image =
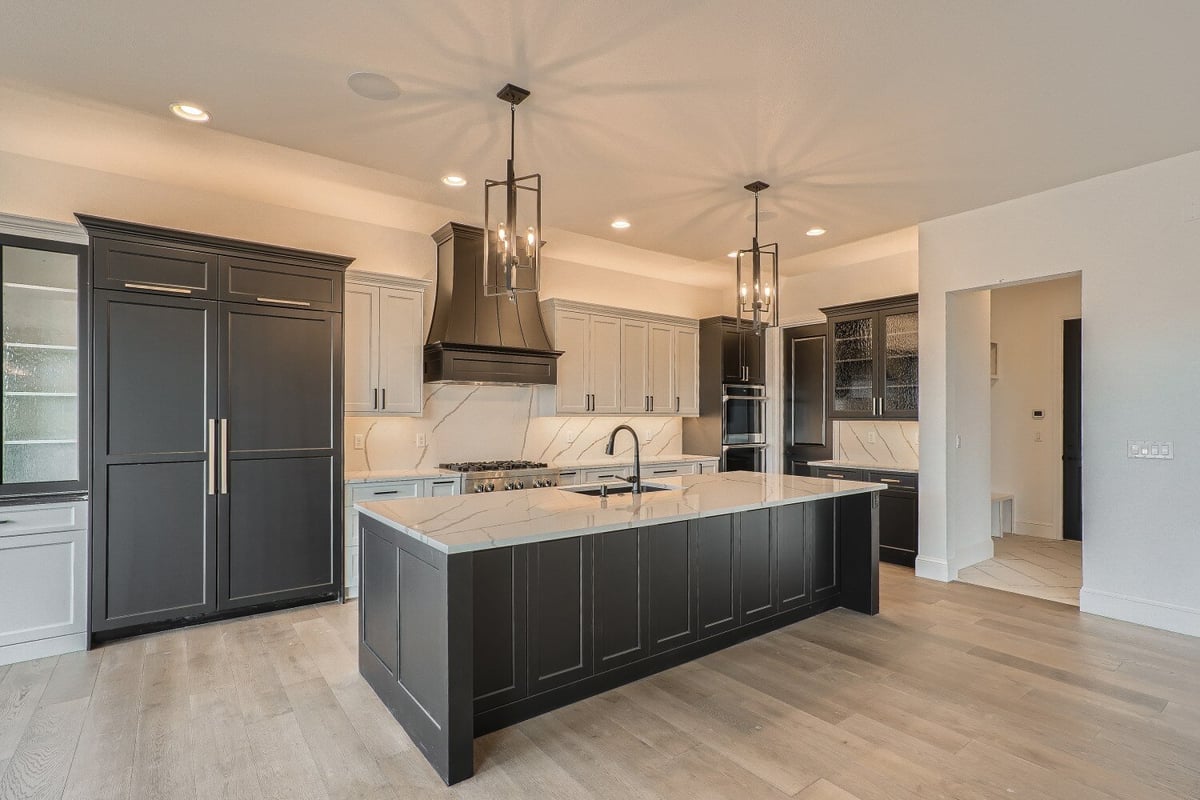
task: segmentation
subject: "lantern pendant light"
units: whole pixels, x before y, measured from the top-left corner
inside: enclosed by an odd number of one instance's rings
[[[485,220],[486,242],[484,265],[484,294],[488,296],[506,295],[515,302],[517,292],[538,292],[540,271],[541,223],[541,175],[535,174],[517,177],[515,171],[515,108],[531,94],[528,90],[507,83],[496,96],[510,104],[510,149],[505,180],[485,180]]]
[[[743,187],[754,194],[754,235],[751,248],[737,251],[737,284],[738,290],[736,319],[738,326],[747,325],[757,334],[765,327],[777,326],[779,317],[778,304],[779,267],[778,243],[759,245],[759,193],[770,187],[764,181],[755,181]]]

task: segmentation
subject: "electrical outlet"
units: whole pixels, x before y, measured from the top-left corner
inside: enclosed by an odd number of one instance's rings
[[[867,443],[873,444],[877,442],[877,435],[875,430],[869,430],[867,433]]]
[[[427,435],[424,433],[417,433],[415,436],[415,445],[422,448],[427,446]]]
[[[363,450],[365,447],[365,434],[357,433],[359,434],[354,434],[353,441],[353,445],[354,449],[359,450]]]
[[[1034,441],[1039,443],[1043,441],[1043,437],[1042,432],[1039,430],[1034,432]]]

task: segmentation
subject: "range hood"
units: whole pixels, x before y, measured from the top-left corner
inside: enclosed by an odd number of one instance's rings
[[[556,360],[562,353],[552,348],[545,330],[536,292],[516,293],[515,301],[505,296],[491,297],[483,294],[484,232],[482,228],[449,222],[433,234],[437,247],[437,283],[432,321],[424,351],[424,382],[442,383],[556,384]]]

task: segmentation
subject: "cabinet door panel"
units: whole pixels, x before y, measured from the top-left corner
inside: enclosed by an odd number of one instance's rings
[[[746,369],[747,383],[758,384],[765,384],[766,380],[765,369],[765,336],[761,333],[756,334],[752,331],[743,331],[742,336],[742,359]]]
[[[830,377],[829,382],[831,395],[830,416],[845,418],[869,418],[874,416],[877,395],[876,376],[876,314],[870,314],[860,317],[832,319],[829,340],[831,355],[829,361]]]
[[[379,381],[378,372],[379,331],[377,323],[378,318],[379,291],[377,287],[348,284],[345,291],[344,305],[345,355],[345,411],[351,413],[377,410]]]
[[[529,693],[534,694],[579,680],[592,674],[592,536],[531,544],[529,553]]]
[[[621,359],[621,324],[619,319],[600,315],[591,315],[589,319],[589,390],[592,394],[593,413],[619,413],[621,409],[622,364]]]
[[[820,600],[835,594],[840,590],[840,569],[838,533],[836,522],[836,502],[833,498],[807,504],[811,507],[810,526],[810,553],[811,581],[813,600]]]
[[[737,605],[737,546],[733,516],[704,517],[698,521],[697,563],[698,583],[697,587],[699,632],[702,638],[731,629],[738,624]]]
[[[879,521],[879,554],[880,560],[905,566],[914,566],[917,549],[918,494],[914,491],[904,490],[892,490],[880,492]]]
[[[741,333],[733,329],[723,328],[721,332],[721,356],[722,384],[741,384],[746,382],[743,368],[742,343]]]
[[[86,628],[86,590],[87,530],[68,530],[16,536],[0,536],[0,584],[6,593],[4,602],[0,604],[0,647],[55,637],[83,633]]]
[[[648,398],[650,393],[648,383],[648,324],[639,320],[621,320],[622,399],[621,404],[621,413],[648,413]]]
[[[227,608],[333,591],[336,581],[334,570],[336,542],[330,531],[341,523],[333,514],[341,508],[333,505],[329,485],[334,478],[331,457],[239,459],[230,462],[227,526],[220,536],[222,553],[221,606]]]
[[[217,255],[173,247],[93,237],[91,244],[95,288],[135,291],[196,298],[215,299],[217,294]]]
[[[220,299],[233,302],[308,308],[314,310],[341,312],[342,308],[343,286],[344,275],[339,271],[238,256],[219,256],[220,280]]]
[[[775,613],[776,587],[774,540],[769,509],[742,512],[738,517],[739,554],[738,558],[739,614],[739,624],[747,624]]]
[[[596,535],[593,539],[594,577],[594,646],[595,670],[599,672],[638,660],[649,655],[649,605],[647,596],[649,587],[648,556],[648,530],[632,529]]]
[[[420,292],[381,288],[379,304],[379,367],[380,407],[382,411],[413,413],[421,412],[423,403],[422,352],[423,314],[423,298]]]
[[[808,555],[809,545],[809,504],[782,505],[776,509],[776,533],[778,557],[777,562],[779,610],[783,612],[806,605],[812,601]]]
[[[661,414],[675,414],[676,396],[673,371],[674,331],[673,326],[661,324],[652,324],[648,327],[647,340],[647,365],[648,383],[647,390],[651,397],[651,412]]]
[[[699,414],[698,384],[699,332],[693,328],[676,327],[674,331],[674,377],[675,413],[686,416]]]
[[[559,413],[584,413],[588,411],[590,355],[589,340],[589,315],[560,310],[554,313],[554,348],[563,352],[557,361],[556,408]]]
[[[919,359],[918,354],[918,313],[915,308],[880,313],[882,339],[880,343],[882,415],[886,417],[898,419],[917,419],[919,393],[918,386]]]
[[[695,641],[697,637],[695,592],[696,587],[694,563],[695,531],[686,521],[655,526],[649,529],[649,598],[650,650],[655,654]]]
[[[528,696],[527,647],[528,547],[519,546],[478,551],[472,555],[473,605],[473,655],[474,707],[476,712],[500,706]]]
[[[102,631],[215,611],[216,607],[216,516],[215,483],[209,470],[209,421],[218,417],[216,366],[218,318],[216,302],[103,291],[93,294],[94,362],[92,537],[92,630]]]

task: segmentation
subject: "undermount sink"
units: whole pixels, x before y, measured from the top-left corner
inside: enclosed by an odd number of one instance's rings
[[[617,484],[587,485],[571,487],[560,487],[561,490],[587,496],[596,497],[632,494],[632,485],[627,483]],[[645,483],[641,487],[643,493],[666,491],[679,488],[670,486]]]

